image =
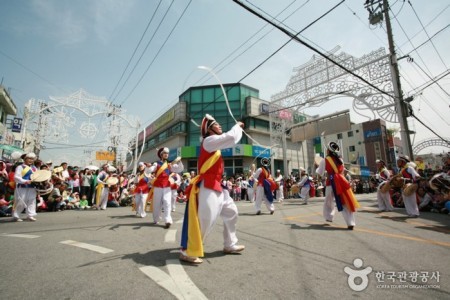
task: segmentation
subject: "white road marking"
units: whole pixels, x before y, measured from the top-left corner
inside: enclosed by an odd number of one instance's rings
[[[156,267],[152,266],[141,267],[140,270],[146,275],[177,298],[178,299],[199,299],[204,300],[208,299],[195,285],[191,280],[178,260],[167,260],[166,262],[168,269],[169,275],[163,271]]]
[[[2,234],[2,236],[14,237],[25,238],[30,238],[28,239],[37,238],[41,236],[34,235],[18,234]]]
[[[176,239],[176,236],[177,230],[175,229],[171,230],[168,230],[165,236],[165,243],[174,243]]]
[[[74,246],[85,249],[89,250],[103,254],[109,253],[114,251],[114,250],[102,247],[89,244],[85,243],[83,243],[71,240],[67,240],[65,241],[61,241],[60,243],[68,245]]]
[[[166,261],[168,269],[170,275],[181,291],[183,293],[184,299],[208,299],[196,286],[189,277],[185,271],[179,260],[172,259]]]

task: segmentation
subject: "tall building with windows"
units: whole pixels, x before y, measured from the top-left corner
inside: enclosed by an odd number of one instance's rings
[[[199,155],[201,139],[199,124],[206,113],[210,114],[220,123],[225,133],[236,124],[232,116],[237,120],[245,122],[245,132],[250,136],[244,135],[240,142],[232,148],[222,150],[222,156],[224,160],[226,175],[246,173],[252,164],[259,165],[261,158],[273,156],[275,160],[273,169],[280,169],[285,176],[302,167],[307,168],[311,166],[307,150],[307,143],[292,143],[287,136],[287,154],[288,170],[283,170],[283,157],[281,151],[275,151],[270,139],[270,125],[268,111],[268,102],[259,98],[259,90],[241,83],[224,85],[228,100],[227,104],[220,85],[198,86],[189,88],[180,95],[178,103],[162,114],[157,120],[150,124],[138,135],[138,154],[142,154],[139,160],[149,162],[158,160],[157,149],[167,146],[170,150],[169,161],[181,155],[186,171],[197,170],[197,160]],[[293,113],[295,123],[306,120],[306,116]]]

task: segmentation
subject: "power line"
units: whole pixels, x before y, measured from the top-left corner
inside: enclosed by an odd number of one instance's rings
[[[158,25],[150,39],[146,45],[139,58],[136,63],[135,63],[133,68],[128,75],[126,79],[117,93],[113,100],[114,101],[118,96],[121,92],[134,72],[136,68],[139,64],[142,58],[146,52],[149,46],[153,40],[160,27],[165,19],[168,13],[174,2],[174,0],[172,0],[163,17],[160,21]],[[140,83],[140,79],[138,83],[136,86]],[[124,100],[123,102],[120,104],[123,104]]]
[[[266,58],[259,64],[249,72],[237,82],[226,89],[228,91],[239,84],[241,82],[260,67],[272,57],[288,44],[295,38],[292,37],[287,41],[270,55]],[[296,34],[298,35],[310,27],[317,22],[330,13],[344,2],[346,0],[343,0],[331,8],[326,12],[305,27],[300,31]],[[208,107],[210,105],[215,103],[217,99],[218,99],[223,96],[217,96],[214,100],[210,102],[205,106],[204,105],[204,109]],[[188,117],[192,118],[191,119],[199,113],[200,112],[196,112],[196,113]]]
[[[392,95],[382,90],[368,81],[362,77],[354,73],[350,70],[318,50],[304,41],[298,38],[299,33],[295,35],[292,33],[264,17],[241,2],[237,0],[232,1],[236,3],[251,13],[269,23],[293,39],[319,55],[339,67],[343,70],[362,81],[374,89],[387,96],[394,98]],[[346,0],[342,0],[339,4],[343,3]]]
[[[412,50],[406,54],[404,55],[406,56],[410,56],[408,55],[415,51],[416,51],[424,45],[428,43],[428,42],[432,42],[432,39],[440,33],[449,27],[450,27],[450,24],[448,24],[437,32],[432,36],[428,38],[428,39],[418,46],[416,47]]]
[[[139,85],[156,59],[159,55],[169,39],[179,23],[186,12],[192,1],[193,0],[190,0],[175,24],[172,28],[170,32],[165,40],[155,55],[153,59],[148,66],[138,81],[130,92],[124,99],[121,103],[122,106],[124,102],[127,101],[132,94]]]
[[[439,52],[432,41],[426,29],[423,24],[414,8],[409,0],[408,1],[408,2],[412,9],[415,15],[423,29],[431,43],[439,58],[445,67],[447,69],[448,69],[447,65],[446,65],[441,56]]]
[[[147,25],[144,31],[141,36],[141,37],[132,54],[128,62],[119,79],[110,95],[108,99],[112,99],[113,96],[119,84],[123,78],[124,75],[136,53],[147,31],[155,16],[162,1],[163,0],[160,0],[156,8]]]

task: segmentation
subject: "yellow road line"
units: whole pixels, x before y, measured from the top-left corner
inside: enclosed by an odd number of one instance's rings
[[[359,227],[354,227],[354,231],[370,233],[377,235],[394,238],[396,238],[414,241],[430,244],[437,245],[445,246],[446,247],[450,247],[450,243],[420,238],[405,235],[395,234],[372,230]],[[293,221],[295,220],[302,223],[313,225],[324,224],[323,222],[308,222],[299,217],[289,217],[284,219]],[[342,228],[347,228],[343,226],[339,226],[327,223],[327,225],[331,227]],[[321,214],[318,213],[314,214],[303,215],[302,217],[321,215]],[[420,223],[422,225],[426,226],[428,224]],[[431,226],[428,225],[428,227],[433,227]]]

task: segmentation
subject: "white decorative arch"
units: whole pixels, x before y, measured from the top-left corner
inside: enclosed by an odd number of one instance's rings
[[[100,137],[102,141],[98,145],[98,150],[116,150],[116,156],[124,161],[128,153],[129,145],[130,141],[135,138],[140,126],[139,119],[126,114],[125,110],[119,106],[113,104],[105,98],[91,95],[82,89],[76,92],[67,96],[56,97],[50,96],[48,101],[31,99],[26,103],[25,126],[33,133],[38,149],[45,149],[45,143],[51,143],[68,144],[75,139],[83,140],[87,144],[92,143],[93,140]],[[77,132],[78,136],[74,136],[74,132]]]
[[[363,81],[347,72],[335,64],[324,58],[315,55],[306,63],[293,69],[294,72],[284,90],[273,95],[269,107],[271,126],[271,144],[283,145],[282,139],[287,129],[291,128],[294,123],[298,123],[296,116],[302,110],[308,107],[318,107],[325,104],[331,100],[341,97],[353,98],[353,108],[355,112],[370,119],[380,118],[388,122],[397,123],[398,119],[393,98],[394,93],[390,68],[389,56],[383,47],[359,58],[350,55],[344,52],[336,53],[341,47],[337,46],[326,55],[360,77],[376,86],[379,90],[369,86]],[[386,94],[379,92],[383,90]]]

